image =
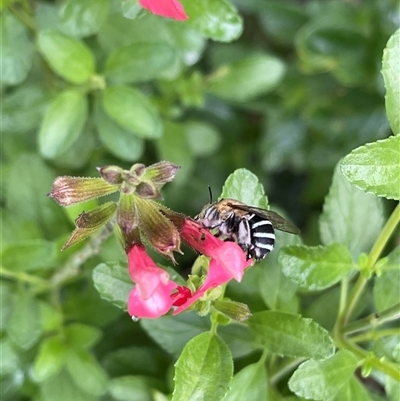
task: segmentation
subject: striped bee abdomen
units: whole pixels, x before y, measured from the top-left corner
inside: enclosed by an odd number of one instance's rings
[[[267,219],[255,214],[251,214],[248,219],[251,232],[251,240],[252,246],[251,253],[253,257],[257,260],[263,259],[267,254],[273,250],[275,241],[275,235],[273,226],[271,222]]]

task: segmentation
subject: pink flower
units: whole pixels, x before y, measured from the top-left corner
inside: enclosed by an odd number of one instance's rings
[[[180,21],[188,19],[188,17],[185,12],[181,3],[176,0],[139,0],[140,5],[152,13],[158,15],[168,18],[172,18]]]
[[[178,285],[174,282],[170,281],[168,273],[164,270],[158,267],[148,255],[144,246],[140,244],[134,244],[128,252],[128,265],[130,277],[136,284],[129,294],[128,305],[128,311],[130,315],[139,318],[155,318],[164,315],[171,309],[173,302],[171,298],[171,293]]]
[[[181,313],[205,295],[207,291],[226,283],[232,279],[241,281],[245,269],[254,262],[247,259],[244,251],[234,242],[225,242],[215,237],[207,230],[197,223],[186,218],[181,231],[181,236],[186,243],[203,254],[211,258],[208,272],[205,282],[192,294],[188,287],[181,286],[170,280],[168,273],[164,270],[158,267],[148,255],[143,245],[135,244],[128,252],[129,273],[136,285],[130,293],[128,303],[128,313],[138,318],[155,318],[163,315],[169,311],[172,307],[176,307],[174,315]]]

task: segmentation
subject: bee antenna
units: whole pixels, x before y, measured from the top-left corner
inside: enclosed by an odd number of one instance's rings
[[[212,190],[209,184],[208,187],[210,198],[210,203],[212,203]]]

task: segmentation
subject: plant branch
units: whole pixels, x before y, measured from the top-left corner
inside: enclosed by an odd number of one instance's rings
[[[275,371],[271,373],[269,381],[270,381],[271,385],[273,385],[277,383],[283,377],[293,370],[304,361],[308,358],[304,358],[300,358],[290,359],[281,364]]]
[[[0,276],[31,284],[37,286],[41,288],[45,288],[50,286],[47,280],[31,275],[21,271],[12,271],[5,268],[1,266],[0,269]]]
[[[57,288],[65,282],[78,275],[81,265],[85,262],[91,257],[99,253],[101,249],[101,244],[113,233],[111,224],[106,224],[97,236],[93,236],[85,246],[74,254],[72,256],[56,274],[52,277],[51,282],[53,287]]]
[[[350,334],[366,330],[377,327],[383,324],[400,318],[400,303],[397,304],[385,310],[380,313],[374,313],[364,318],[357,321],[353,322],[342,328],[342,334]]]
[[[365,332],[351,337],[351,341],[355,343],[370,341],[373,341],[380,338],[385,337],[400,335],[400,327],[395,327],[397,328],[392,328],[380,330]]]

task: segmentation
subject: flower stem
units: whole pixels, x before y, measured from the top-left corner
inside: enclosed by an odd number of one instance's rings
[[[365,332],[351,337],[351,341],[355,343],[370,341],[371,341],[384,337],[388,337],[393,336],[400,335],[400,327],[395,327],[397,328],[392,328],[381,330]]]
[[[45,288],[50,286],[47,280],[34,276],[31,275],[21,271],[11,271],[1,266],[0,269],[0,276],[7,278],[14,279],[20,282],[23,282],[31,284],[41,288],[45,287]]]
[[[341,329],[342,334],[350,334],[374,328],[390,321],[395,320],[400,318],[400,303],[398,303],[393,306],[385,310],[380,313],[375,313],[357,321],[352,322]]]

